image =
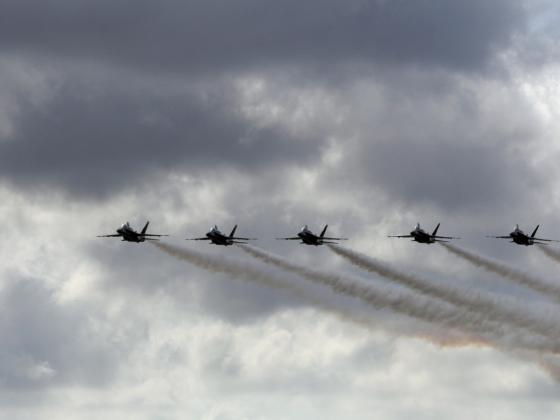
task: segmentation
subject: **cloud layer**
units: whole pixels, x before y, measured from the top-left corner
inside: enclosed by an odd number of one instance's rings
[[[104,418],[288,418],[342,417],[369,418],[374,411],[384,418],[470,418],[490,415],[497,419],[558,418],[557,380],[539,366],[477,344],[445,328],[394,314],[307,284],[266,264],[252,272],[271,278],[281,277],[303,289],[302,294],[245,281],[230,273],[214,273],[168,258],[152,247],[96,238],[127,220],[137,227],[149,220],[154,233],[171,233],[175,246],[217,224],[225,231],[233,226],[294,264],[351,277],[358,270],[326,249],[275,241],[273,237],[293,235],[303,223],[351,238],[351,247],[394,267],[431,279],[434,288],[498,294],[530,308],[552,323],[558,308],[545,298],[474,267],[440,249],[384,238],[388,234],[406,233],[418,221],[430,228],[438,222],[449,235],[461,236],[464,246],[541,278],[554,279],[558,264],[538,251],[483,238],[488,234],[505,235],[516,222],[528,230],[541,222],[544,237],[560,238],[558,179],[558,56],[555,52],[558,6],[546,1],[533,6],[520,1],[367,0],[294,2],[230,1],[21,1],[6,1],[0,15],[0,217],[3,222],[0,276],[0,417]],[[205,246],[199,250],[217,261],[225,254],[242,268],[249,262],[242,250]],[[372,274],[366,279],[395,297],[404,289]]]

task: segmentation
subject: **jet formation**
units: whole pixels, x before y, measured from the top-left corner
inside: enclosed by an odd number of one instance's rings
[[[279,240],[301,241],[298,243],[307,245],[318,246],[326,244],[338,244],[338,241],[347,240],[349,238],[325,236],[329,225],[325,225],[320,234],[314,234],[306,224],[295,236],[289,237],[275,238]],[[200,241],[208,241],[213,245],[230,246],[236,244],[246,244],[252,240],[257,240],[253,238],[235,236],[238,225],[235,225],[229,235],[223,234],[216,225],[204,236],[195,238],[188,238],[185,240]],[[170,236],[165,234],[148,234],[147,230],[150,222],[148,221],[140,232],[133,229],[128,222],[125,223],[118,228],[115,234],[101,235],[97,237],[120,237],[124,241],[137,243],[141,243],[147,241],[158,241],[159,237]],[[432,233],[427,232],[417,223],[416,228],[406,235],[389,235],[388,238],[410,238],[415,242],[425,244],[431,244],[441,242],[449,242],[452,240],[461,238],[450,236],[442,236],[437,234],[440,226],[439,222]],[[546,245],[552,242],[560,242],[559,240],[541,238],[535,237],[539,226],[538,224],[530,235],[524,233],[517,224],[515,228],[509,235],[503,236],[486,236],[490,238],[505,239],[509,239],[511,243],[519,245],[528,246],[536,244]]]

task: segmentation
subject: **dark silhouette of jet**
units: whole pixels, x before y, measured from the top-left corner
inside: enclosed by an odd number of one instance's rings
[[[168,235],[156,234],[148,234],[147,229],[150,222],[148,221],[145,225],[141,232],[137,232],[130,226],[129,222],[124,223],[121,227],[116,230],[117,234],[101,235],[96,236],[98,237],[121,237],[123,242],[124,241],[139,243],[146,241],[159,241],[155,237],[169,236]]]
[[[347,238],[327,237],[325,235],[328,225],[325,225],[320,235],[316,235],[310,231],[306,224],[297,235],[296,237],[276,238],[278,240],[300,240],[302,244],[311,245],[317,246],[325,244],[337,244],[336,240],[347,240]]]
[[[511,239],[510,243],[511,242],[519,245],[523,245],[527,246],[535,244],[546,244],[546,242],[560,242],[557,240],[539,238],[535,237],[537,231],[540,225],[538,224],[530,236],[526,234],[516,225],[515,229],[507,236],[487,236],[491,238],[506,239]]]
[[[229,236],[224,235],[218,228],[219,227],[215,226],[207,233],[205,237],[195,238],[188,238],[185,240],[197,240],[195,241],[207,240],[216,245],[228,246],[239,243],[248,243],[244,241],[255,240],[257,239],[253,238],[235,237],[235,232],[237,228],[237,225],[235,225],[231,232]]]
[[[419,223],[417,223],[416,228],[408,235],[399,235],[387,236],[393,238],[413,238],[413,241],[426,244],[430,244],[438,242],[451,242],[448,240],[455,239],[460,239],[456,237],[438,236],[437,232],[440,226],[439,222],[431,235],[421,228]]]

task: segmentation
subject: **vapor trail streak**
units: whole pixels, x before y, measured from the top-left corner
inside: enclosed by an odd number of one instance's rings
[[[546,337],[557,339],[560,335],[560,328],[557,324],[527,312],[524,308],[511,302],[505,303],[479,293],[439,285],[413,275],[396,270],[373,258],[349,249],[334,245],[327,245],[333,252],[349,261],[356,266],[408,287],[429,296],[435,297],[464,308],[476,314],[483,319],[491,319],[526,329],[532,332],[537,332]]]
[[[445,243],[440,243],[443,247],[451,253],[456,255],[462,258],[476,266],[501,276],[518,284],[528,287],[545,295],[554,300],[560,302],[560,287],[550,283],[547,283],[540,279],[518,270],[509,267],[503,263],[481,256],[473,252]]]
[[[560,262],[560,252],[556,250],[552,249],[545,245],[543,245],[537,244],[538,249],[539,249],[548,257],[552,259],[557,262]]]
[[[288,271],[293,272],[310,281],[329,286],[334,292],[357,298],[364,302],[377,308],[388,308],[396,312],[402,313],[415,318],[479,336],[488,341],[494,343],[503,350],[514,348],[556,353],[560,353],[560,345],[538,337],[512,332],[508,326],[482,320],[468,311],[461,310],[446,303],[423,299],[419,296],[408,293],[395,293],[385,288],[381,288],[350,277],[310,269],[290,262],[282,258],[248,245],[239,245],[239,247],[255,258]]]
[[[317,307],[328,312],[343,321],[352,323],[372,331],[380,330],[384,328],[367,317],[363,317],[323,300],[319,299],[309,291],[298,286],[292,282],[277,277],[265,271],[229,260],[224,259],[159,242],[149,242],[166,254],[190,263],[200,268],[216,273],[224,273],[240,280],[259,283],[269,287],[288,290]],[[426,332],[412,332],[405,335],[423,339],[441,347],[468,345],[489,345],[481,339],[475,339],[463,334],[449,334],[445,336],[430,334]],[[393,331],[386,331],[393,334]]]

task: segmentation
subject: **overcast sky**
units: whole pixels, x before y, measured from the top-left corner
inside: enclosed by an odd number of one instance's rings
[[[528,232],[540,223],[540,236],[560,239],[560,44],[560,6],[552,0],[284,0],[0,0],[0,256],[0,417],[12,419],[337,419],[341,418],[430,419],[558,419],[560,384],[537,364],[503,351],[475,345],[440,347],[418,335],[453,333],[385,310],[379,311],[254,260],[239,249],[184,242],[183,238],[203,235],[214,223],[228,232],[235,223],[241,236],[258,237],[257,246],[308,266],[359,277],[392,290],[402,290],[375,276],[358,270],[324,247],[307,247],[273,239],[293,235],[306,223],[315,231],[328,223],[330,234],[350,237],[346,246],[443,284],[503,296],[560,318],[545,298],[467,264],[440,248],[385,237],[389,234],[407,234],[418,221],[430,230],[441,221],[440,233],[462,237],[460,245],[557,283],[558,266],[535,247],[519,247],[483,236],[508,234],[517,223]],[[126,220],[139,229],[149,219],[151,232],[172,234],[167,241],[264,272],[306,289],[300,293],[194,267],[151,246],[95,237],[111,233]],[[367,328],[351,320],[352,316],[367,320]]]

